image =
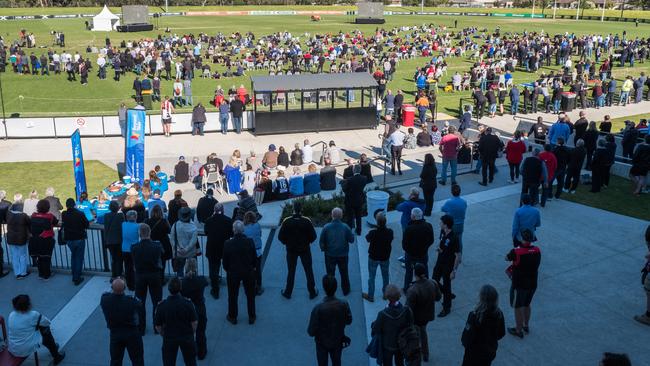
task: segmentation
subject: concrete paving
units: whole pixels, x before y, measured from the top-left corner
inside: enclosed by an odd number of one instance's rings
[[[542,210],[542,226],[538,233],[542,256],[539,288],[534,300],[530,335],[523,340],[508,335],[502,340],[495,365],[595,365],[603,351],[627,352],[635,365],[650,365],[650,329],[633,321],[632,316],[641,312],[644,305],[644,296],[639,283],[639,271],[645,251],[642,234],[649,223],[627,217],[555,199]],[[296,276],[296,288],[290,301],[282,298],[279,292],[286,280],[285,248],[273,238],[263,272],[266,291],[257,301],[258,321],[253,327],[246,324],[246,314],[241,314],[239,325],[233,326],[225,321],[226,299],[207,299],[209,355],[200,365],[315,365],[313,340],[305,334],[310,310],[319,300],[308,301],[304,275],[299,265]],[[517,206],[519,186],[506,185],[499,188],[468,194],[466,198],[470,204],[466,223],[464,259],[453,285],[457,297],[449,317],[434,320],[428,327],[432,359],[429,365],[452,365],[460,363],[463,350],[459,339],[468,312],[475,305],[478,290],[485,282],[494,285],[501,295],[500,302],[508,327],[513,325],[512,310],[507,306],[509,282],[503,271],[508,266],[503,257],[511,247],[510,228],[512,214]],[[347,296],[353,311],[353,323],[346,332],[352,339],[352,346],[344,351],[344,365],[375,364],[364,352],[368,337],[367,328],[383,305],[380,300],[372,304],[362,301],[360,293],[367,288],[367,244],[361,235],[350,251],[350,271],[353,292]],[[63,365],[108,365],[108,333],[101,313],[97,306],[99,293],[87,299],[87,318],[65,346],[68,356]],[[55,337],[59,337],[56,314],[77,294],[67,275],[59,274],[46,284],[34,279],[16,281],[10,277],[0,280],[0,294],[10,294],[0,305],[0,310],[5,314],[9,311],[7,298],[24,291],[35,296],[35,307],[55,319]],[[404,272],[396,259],[402,252],[398,213],[390,213],[389,225],[395,232],[391,262],[391,282],[401,284]],[[159,365],[161,340],[153,334],[150,323],[145,340],[146,365]],[[315,243],[312,247],[315,275],[318,280],[324,273],[323,257]],[[429,220],[438,234],[441,199]],[[429,263],[434,263],[436,254],[432,248]],[[241,297],[240,312],[246,306]],[[379,275],[376,286],[381,287]]]

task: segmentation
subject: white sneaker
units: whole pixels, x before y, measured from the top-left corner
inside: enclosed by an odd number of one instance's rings
[[[566,193],[570,192],[566,189],[562,189],[562,192]]]
[[[517,178],[513,181],[516,183],[519,183],[520,182],[519,178]]]
[[[507,183],[512,184],[514,184],[516,182],[512,180],[507,180]]]
[[[575,194],[575,191],[573,190],[568,192],[571,194]]]

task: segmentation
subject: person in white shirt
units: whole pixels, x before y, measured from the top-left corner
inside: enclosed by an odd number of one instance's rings
[[[58,53],[54,52],[52,56],[52,62],[54,66],[54,70],[55,74],[60,74],[61,69],[60,68],[60,64],[61,58]]]
[[[329,142],[329,147],[325,150],[325,154],[324,158],[329,160],[331,164],[331,165],[335,165],[341,163],[340,152],[334,141],[333,140]]]
[[[106,64],[106,60],[103,54],[99,54],[97,61],[98,69],[99,67],[98,73],[99,79],[104,80],[106,77],[106,70],[105,68]]]
[[[398,125],[396,125],[395,130],[388,138],[388,142],[390,143],[391,147],[391,174],[395,176],[395,168],[397,168],[399,175],[402,175],[401,166],[401,157],[405,135],[403,132],[401,132]]]
[[[301,150],[302,150],[303,158],[303,164],[308,164],[312,162],[313,160],[313,149],[311,145],[310,144],[309,140],[305,139],[304,141],[304,145]]]
[[[173,101],[172,101],[175,107],[180,105],[181,107],[183,104],[183,83],[179,80],[181,79],[177,78],[173,85]]]
[[[34,353],[42,346],[48,349],[53,358],[54,365],[61,363],[65,356],[65,352],[60,352],[52,334],[50,328],[50,320],[35,310],[32,310],[31,301],[28,295],[22,294],[12,298],[13,309],[8,318],[7,324],[8,338],[7,336],[8,351],[13,355],[17,357],[27,357]]]

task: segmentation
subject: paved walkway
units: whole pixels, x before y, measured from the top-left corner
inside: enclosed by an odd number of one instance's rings
[[[648,328],[633,321],[631,316],[643,310],[644,301],[638,278],[645,249],[642,234],[649,223],[555,199],[542,212],[542,227],[538,234],[543,255],[539,288],[534,301],[530,335],[522,341],[508,335],[502,340],[495,365],[595,365],[603,351],[628,352],[635,365],[650,365],[650,333]],[[202,365],[315,365],[313,342],[306,334],[309,311],[318,300],[309,301],[301,268],[297,270],[296,287],[292,300],[286,300],[279,295],[286,275],[284,247],[273,237],[263,273],[266,292],[257,299],[258,320],[255,326],[246,325],[246,316],[242,313],[239,325],[233,326],[225,321],[226,299],[207,299],[209,355]],[[475,305],[478,289],[485,283],[494,284],[501,296],[500,303],[510,327],[513,322],[511,309],[507,306],[508,280],[503,272],[507,265],[503,258],[512,245],[509,236],[512,213],[517,208],[518,186],[507,185],[497,188],[465,195],[470,204],[464,238],[466,253],[453,287],[457,296],[450,317],[433,321],[428,327],[432,359],[430,365],[456,365],[462,357],[460,337],[467,313]],[[0,304],[0,312],[6,314],[9,310],[8,298],[14,294],[28,292],[34,296],[34,306],[54,320],[54,336],[65,346],[68,356],[63,365],[106,365],[108,361],[108,334],[101,312],[97,307],[99,295],[109,287],[106,277],[93,277],[81,289],[71,286],[68,275],[60,274],[46,284],[31,277],[24,281],[15,281],[11,276],[0,280],[0,293],[8,294]],[[346,332],[352,339],[352,346],[344,351],[344,365],[374,364],[364,353],[370,323],[384,304],[362,302],[360,294],[367,286],[366,260],[367,245],[362,235],[350,249],[351,294],[346,298],[351,304],[354,321]],[[396,234],[391,261],[391,282],[401,284],[404,271],[396,259],[402,252],[398,213],[390,213],[389,224]],[[159,365],[161,340],[154,335],[150,323],[145,338],[146,365]],[[323,257],[317,246],[313,244],[314,269],[317,280],[324,274]],[[437,202],[434,215],[429,220],[439,233],[438,210],[442,202]],[[430,252],[430,264],[436,259],[433,248]],[[246,307],[240,298],[240,312]],[[265,229],[265,236],[274,233]]]

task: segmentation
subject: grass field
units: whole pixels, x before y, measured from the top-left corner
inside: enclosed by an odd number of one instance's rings
[[[646,220],[650,220],[650,194],[644,194],[640,196],[636,196],[632,194],[632,185],[629,180],[616,176],[611,176],[610,183],[607,189],[603,189],[600,193],[593,193],[589,192],[591,186],[581,185],[577,189],[575,194],[563,194],[562,199],[613,212]]]
[[[640,119],[644,118],[646,119],[650,118],[650,113],[645,113],[647,114],[643,114],[633,115],[612,119],[612,132],[618,132],[624,128],[625,127],[625,123],[623,123],[627,120],[631,120],[636,124],[638,123]]]
[[[57,195],[63,200],[69,197],[75,197],[72,163],[68,162],[32,162],[0,163],[0,171],[2,175],[0,182],[0,189],[6,191],[10,201],[15,193],[21,193],[25,197],[29,197],[29,193],[34,189],[38,192],[40,198],[44,197],[45,189],[52,186],[55,190]],[[116,171],[98,161],[86,160],[85,165],[88,192],[91,197],[98,195],[101,189],[118,178]]]
[[[134,106],[131,87],[134,74],[123,77],[121,82],[111,81],[112,70],[108,70],[109,79],[100,82],[92,70],[88,86],[82,86],[77,82],[67,82],[64,75],[46,76],[17,75],[11,72],[3,74],[4,103],[8,114],[25,117],[29,116],[114,114],[121,101]],[[252,31],[258,36],[280,31],[289,31],[296,35],[345,31],[359,29],[367,33],[375,31],[376,25],[357,25],[351,23],[353,16],[324,16],[322,22],[312,23],[307,16],[244,16],[210,17],[196,17],[161,17],[160,28],[170,27],[173,33],[184,34],[205,32],[212,35],[218,32]],[[38,45],[46,48],[32,49],[38,55],[52,45],[52,39],[49,33],[53,30],[66,32],[66,50],[78,51],[85,55],[86,46],[103,46],[105,37],[109,36],[115,45],[123,39],[137,39],[157,36],[161,31],[127,34],[84,31],[84,19],[50,19],[0,22],[0,33],[8,40],[16,38],[19,28],[35,33]],[[650,30],[650,25],[643,24],[636,28],[624,23],[564,20],[484,18],[462,17],[459,21],[459,28],[473,25],[491,30],[499,26],[503,32],[539,31],[543,30],[552,34],[572,31],[578,34],[588,34],[594,32],[620,34],[626,29],[629,37],[646,36]],[[225,88],[241,84],[250,86],[249,76],[217,80],[195,79],[193,89],[195,103],[202,100],[207,107],[218,84]],[[426,63],[426,57],[400,62],[393,81],[387,86],[391,89],[401,89],[411,93],[415,88],[412,76],[416,68]],[[384,28],[405,25],[415,25],[427,22],[452,25],[454,18],[442,16],[388,16]],[[469,97],[469,92],[457,93],[440,93],[438,111],[456,116],[460,97]],[[449,80],[455,71],[464,72],[472,65],[469,59],[449,58],[449,73],[442,79],[443,83]],[[638,64],[634,69],[614,68],[614,77],[619,78],[642,71],[650,72],[650,63]],[[537,78],[533,73],[515,72],[516,82],[525,82]],[[162,94],[171,94],[171,82],[162,81]],[[265,74],[267,71],[255,71],[251,74]],[[555,67],[540,69],[546,73]],[[94,61],[95,55],[87,55]],[[7,9],[13,11],[28,9]]]

